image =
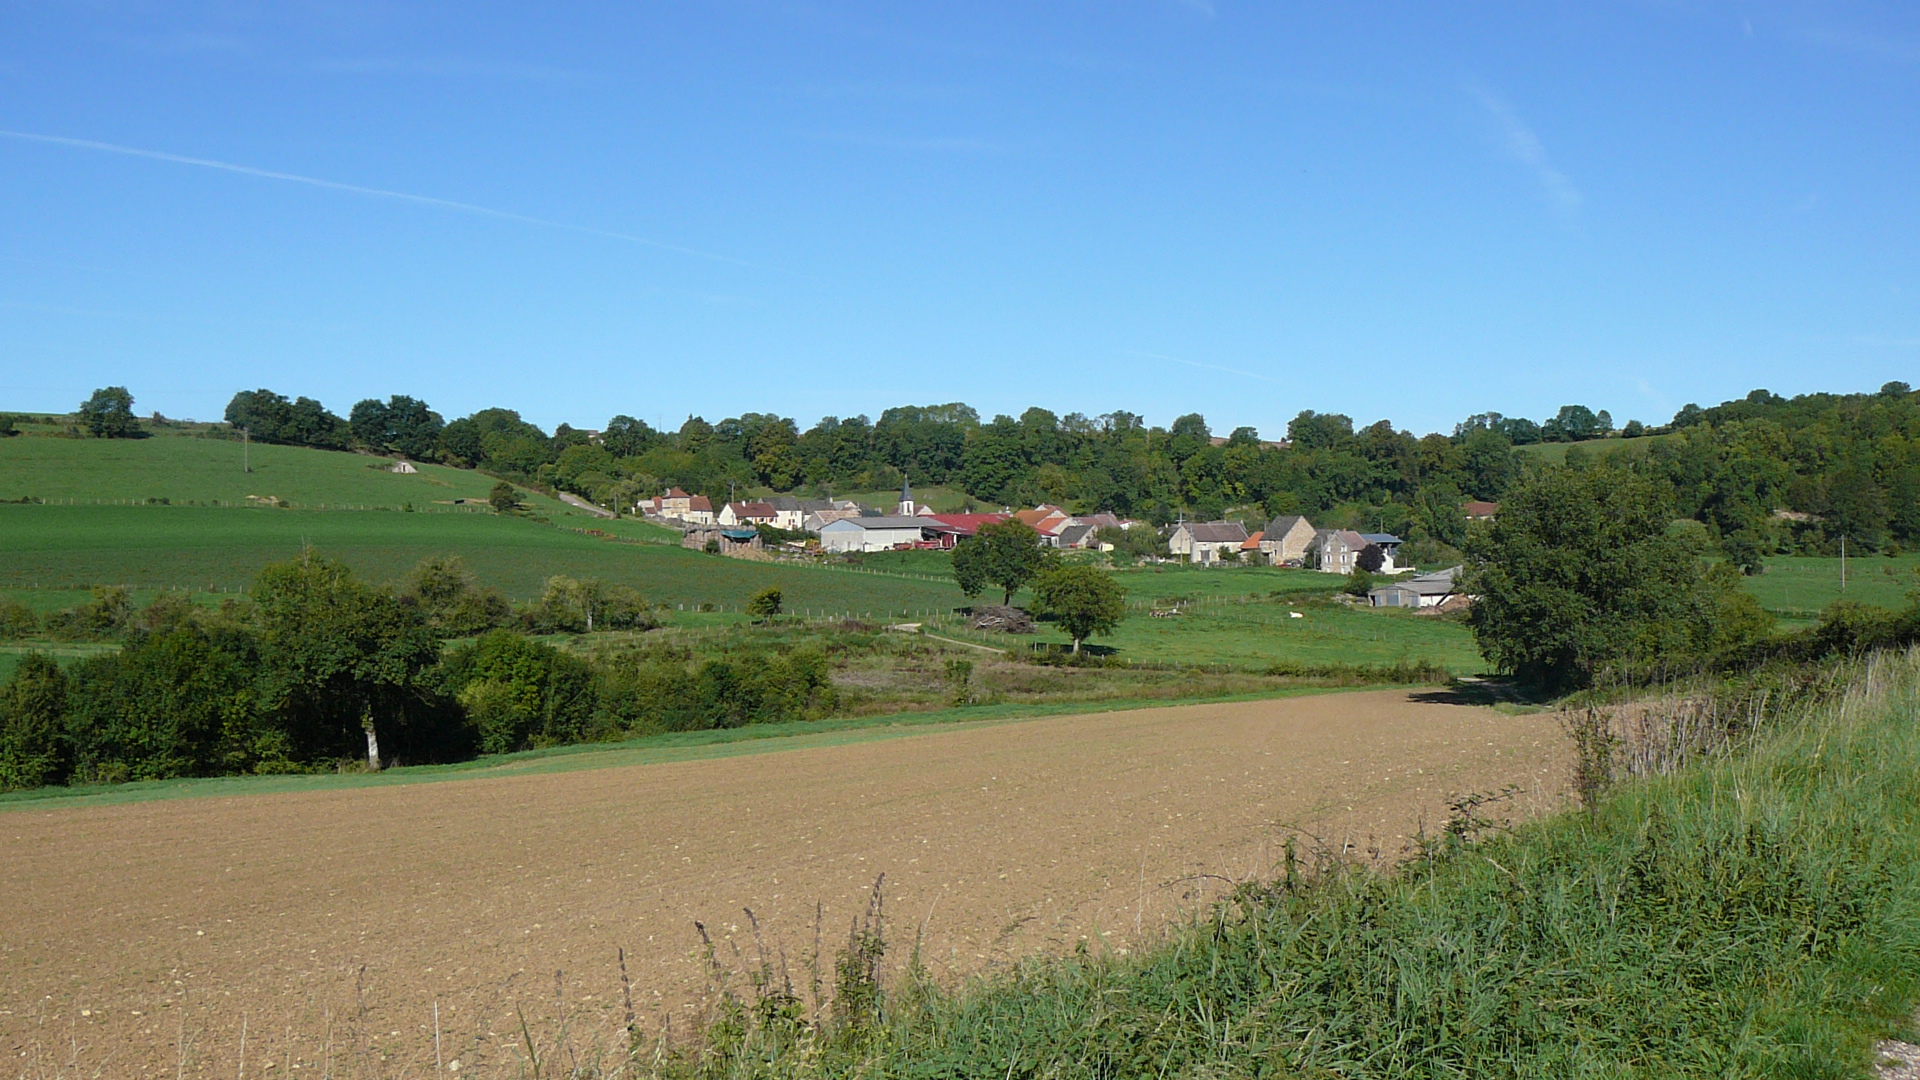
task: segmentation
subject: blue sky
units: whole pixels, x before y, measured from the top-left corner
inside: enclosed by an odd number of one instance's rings
[[[0,3],[0,407],[66,411],[98,385],[129,385],[141,410],[213,419],[238,388],[315,395],[342,413],[358,398],[409,392],[449,417],[504,404],[540,423],[595,427],[621,411],[656,423],[765,410],[800,420],[959,399],[993,412],[1132,410],[1159,424],[1198,410],[1221,432],[1246,424],[1274,436],[1304,407],[1435,431],[1485,409],[1540,418],[1571,401],[1658,423],[1683,404],[1772,391],[1863,390],[1920,372],[1920,6],[1828,3],[1350,4],[1177,0],[989,3],[667,2],[633,4],[135,3]]]

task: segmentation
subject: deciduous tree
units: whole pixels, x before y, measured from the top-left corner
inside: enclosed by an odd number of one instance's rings
[[[1034,585],[1036,608],[1054,619],[1072,638],[1074,653],[1080,652],[1082,642],[1093,634],[1110,634],[1126,616],[1125,591],[1116,584],[1111,574],[1091,565],[1071,563],[1052,566],[1039,575]]]
[[[962,542],[954,554],[955,579],[967,596],[977,595],[989,585],[1003,589],[1003,604],[1011,604],[1015,593],[1034,579],[1046,563],[1048,552],[1042,547],[1037,531],[1017,519],[982,526],[972,539]]]
[[[1492,528],[1470,534],[1467,550],[1471,563],[1465,591],[1478,596],[1467,617],[1484,655],[1500,669],[1555,690],[1585,685],[1606,665],[1671,657],[1703,642],[1720,599],[1706,580],[1698,553],[1667,529],[1671,512],[1665,491],[1640,477],[1603,466],[1583,471],[1552,469],[1531,478],[1509,493]]]
[[[138,434],[132,406],[134,398],[125,387],[113,386],[96,390],[78,409],[79,418],[90,434],[100,438],[129,438]]]

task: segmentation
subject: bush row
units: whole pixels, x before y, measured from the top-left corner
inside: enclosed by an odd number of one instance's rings
[[[0,790],[52,784],[315,770],[365,758],[371,765],[444,761],[625,735],[722,727],[827,716],[838,706],[824,654],[806,649],[701,660],[666,656],[587,659],[504,627],[444,649],[445,627],[489,603],[455,563],[432,562],[402,594],[360,582],[342,565],[311,555],[264,570],[250,604],[200,610],[179,597],[165,597],[135,614],[122,592],[98,598],[89,608],[112,621],[126,644],[116,653],[86,658],[65,670],[44,655],[30,654],[0,692]],[[579,583],[560,582],[535,609],[563,624],[632,625],[616,608],[586,606]]]

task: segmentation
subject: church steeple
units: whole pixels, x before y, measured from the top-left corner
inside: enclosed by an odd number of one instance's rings
[[[900,516],[910,517],[915,516],[916,510],[910,486],[910,481],[903,473],[903,485],[900,500],[897,511]]]

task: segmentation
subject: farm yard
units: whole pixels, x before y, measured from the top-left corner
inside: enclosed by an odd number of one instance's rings
[[[745,909],[760,921],[766,947],[807,996],[816,947],[831,955],[883,872],[889,977],[915,946],[936,976],[950,980],[1044,951],[1134,951],[1233,881],[1270,870],[1287,838],[1307,835],[1389,860],[1446,819],[1448,796],[1518,785],[1517,816],[1560,806],[1566,745],[1553,719],[1374,691],[923,729],[876,729],[739,743],[637,765],[621,747],[570,754],[561,772],[546,758],[513,759],[438,782],[331,788],[320,778],[301,778],[310,790],[87,806],[52,797],[0,809],[0,863],[10,868],[8,932],[1,943],[0,1025],[24,1075],[232,1075],[245,1045],[247,1075],[414,1076],[457,1058],[462,1076],[521,1076],[528,1051],[582,1064],[622,1041],[622,948],[643,1028],[690,1033],[710,985],[693,920],[713,933],[723,966],[737,970],[761,954]]]

